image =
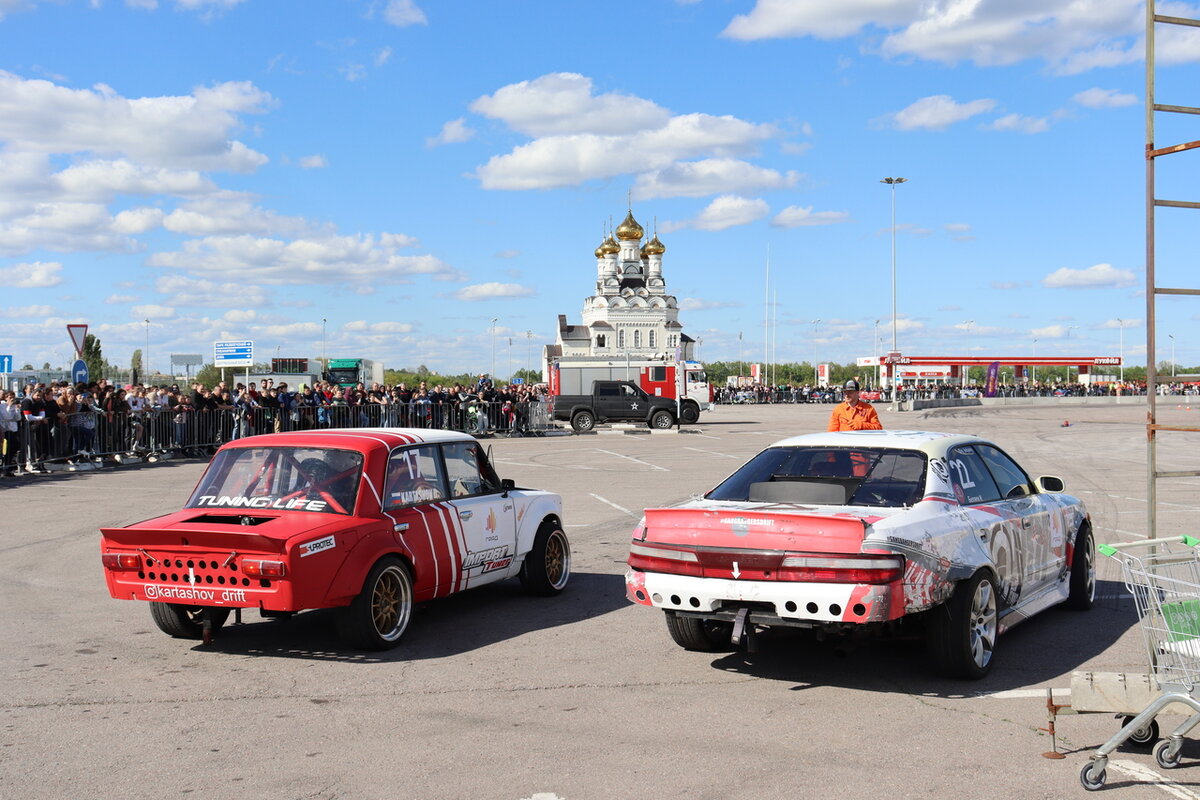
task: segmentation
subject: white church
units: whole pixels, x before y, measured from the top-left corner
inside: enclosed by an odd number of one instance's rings
[[[601,359],[657,359],[674,360],[677,348],[683,360],[693,360],[694,340],[685,334],[678,320],[677,298],[667,293],[661,262],[666,249],[656,234],[643,244],[645,232],[630,211],[623,222],[595,249],[596,265],[595,293],[584,301],[582,325],[569,325],[565,315],[559,315],[556,344],[546,347],[547,360],[596,358]]]

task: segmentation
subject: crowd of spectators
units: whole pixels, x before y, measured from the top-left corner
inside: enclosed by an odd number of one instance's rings
[[[754,385],[738,387],[721,387],[716,390],[716,402],[723,404],[752,403],[835,403],[841,400],[840,390],[834,387],[816,387],[809,385],[780,384],[776,386]],[[1118,381],[1088,385],[1072,383],[1034,381],[1017,385],[1007,384],[997,385],[993,397],[1023,397],[1144,396],[1146,391],[1145,382]],[[973,398],[986,396],[986,388],[978,384],[955,384],[924,384],[906,385],[901,391],[899,399],[910,400]],[[1196,394],[1200,388],[1193,384],[1181,383],[1164,383],[1157,386],[1159,394]],[[864,384],[867,399],[891,402],[891,387],[874,388]]]
[[[536,432],[550,416],[544,412],[545,387],[522,385],[497,386],[484,374],[473,383],[442,386],[427,383],[341,387],[327,382],[293,386],[282,380],[218,385],[210,389],[203,384],[117,387],[105,380],[73,385],[67,383],[29,384],[21,391],[0,393],[0,429],[3,433],[3,458],[0,462],[0,475],[46,471],[46,463],[66,463],[122,455],[143,457],[151,453],[174,452],[185,455],[205,455],[224,442],[254,434],[333,427],[405,427],[455,429],[481,436],[497,433],[513,436]]]

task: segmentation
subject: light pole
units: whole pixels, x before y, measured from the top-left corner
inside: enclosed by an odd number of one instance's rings
[[[738,374],[739,379],[743,368],[743,332],[739,331],[738,337],[739,345]]]
[[[1123,338],[1124,322],[1122,318],[1117,318],[1119,325],[1119,356],[1121,362],[1119,368],[1119,379],[1122,384],[1123,382]]]
[[[897,293],[896,274],[896,224],[895,220],[896,196],[895,189],[897,185],[905,182],[909,179],[901,177],[888,177],[879,181],[891,186],[891,272],[892,294],[892,352],[898,352],[897,337],[897,314],[896,297]]]
[[[327,337],[326,333],[327,327],[327,318],[322,318],[322,373],[328,372],[327,349]],[[324,379],[324,374],[321,375],[322,379]]]
[[[491,325],[492,350],[491,371],[488,377],[495,382],[496,345],[495,336],[495,328],[499,318],[491,318]]]
[[[968,320],[961,323],[966,329],[966,342],[965,347],[966,355],[969,356],[970,344],[969,340],[971,329],[974,323],[974,320]],[[966,386],[970,375],[970,366],[966,365],[963,385]]]
[[[881,343],[878,332],[878,328],[881,320],[877,319],[874,323],[874,332],[873,336],[874,342],[874,348],[876,379],[876,387],[881,388],[883,383],[882,374],[882,365],[879,358],[880,355]]]
[[[1034,360],[1036,360],[1036,345],[1039,339],[1035,338],[1032,341],[1032,355]],[[1036,364],[1031,365],[1032,374],[1031,381],[1036,383]]]
[[[527,373],[531,372],[530,359],[531,350],[532,332],[531,330],[527,330],[527,348],[526,369]]]
[[[1174,378],[1176,374],[1175,353],[1175,338],[1173,334],[1167,334],[1171,341],[1171,345],[1172,377]]]
[[[819,379],[817,361],[817,336],[818,326],[822,319],[816,319],[811,321],[813,328],[813,339],[812,343],[813,353],[813,361],[814,379],[813,386],[817,387]]]
[[[1070,331],[1076,329],[1080,326],[1068,326],[1066,334],[1066,338],[1070,339]],[[1068,363],[1067,370],[1067,383],[1069,384],[1071,381],[1071,367]]]
[[[145,374],[143,377],[143,385],[147,382],[150,372],[149,362],[150,348],[149,344],[150,340],[149,335],[149,319],[145,319],[145,335],[146,341],[145,356],[143,360],[143,370]]]

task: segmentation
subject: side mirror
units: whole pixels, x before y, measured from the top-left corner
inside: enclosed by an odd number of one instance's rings
[[[1064,482],[1061,478],[1053,476],[1041,476],[1036,479],[1036,483],[1040,491],[1050,493],[1059,493],[1065,491],[1065,486]]]
[[[501,487],[502,493],[505,497],[511,491],[515,489],[516,485],[513,479],[506,478],[501,480]]]

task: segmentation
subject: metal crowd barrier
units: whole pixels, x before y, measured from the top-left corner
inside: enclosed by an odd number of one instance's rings
[[[116,413],[92,411],[66,415],[66,419],[18,422],[15,435],[4,435],[0,471],[11,473],[129,460],[155,460],[166,455],[207,456],[224,442],[265,433],[333,428],[405,427],[462,431],[476,435],[536,436],[558,427],[551,417],[547,402],[461,404],[457,403],[432,403],[301,406],[290,410],[240,407],[221,409],[164,408]]]

